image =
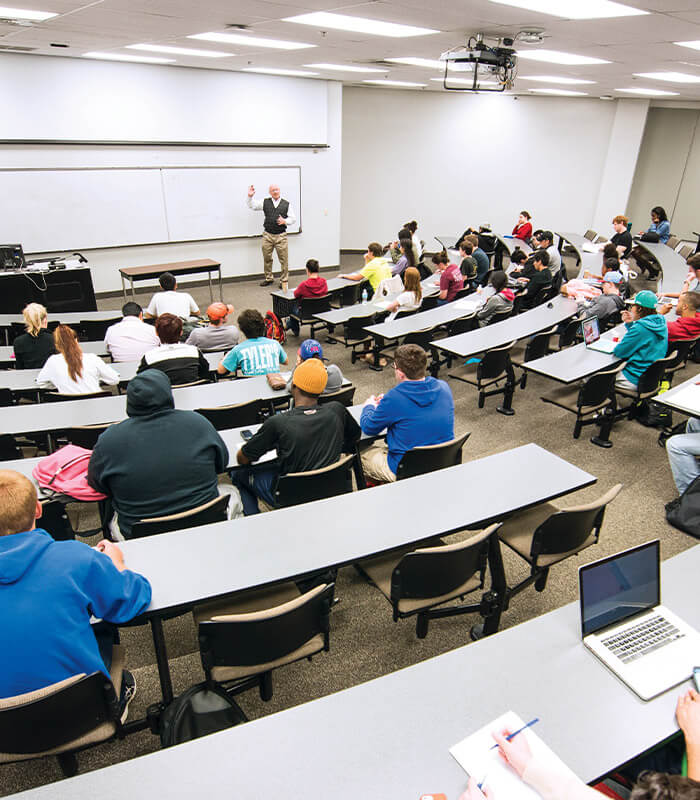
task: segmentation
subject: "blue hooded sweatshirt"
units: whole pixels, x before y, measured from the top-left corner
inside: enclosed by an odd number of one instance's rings
[[[658,314],[651,314],[637,321],[630,323],[626,323],[627,332],[612,353],[615,356],[628,362],[622,373],[627,380],[636,385],[644,371],[655,361],[666,356],[668,339],[667,325],[663,317]]]
[[[377,435],[387,427],[388,466],[395,474],[403,454],[414,447],[437,444],[454,439],[454,405],[452,393],[446,382],[429,376],[423,380],[403,381],[387,392],[377,406],[367,405],[362,412],[360,422],[362,431],[369,435]]]
[[[151,587],[146,578],[129,570],[119,571],[107,555],[77,541],[55,541],[45,530],[38,529],[0,537],[0,634],[0,698],[6,698],[41,688],[80,673],[90,674],[97,671],[109,674],[101,657],[90,623],[91,615],[115,623],[127,622],[146,609],[151,601]]]

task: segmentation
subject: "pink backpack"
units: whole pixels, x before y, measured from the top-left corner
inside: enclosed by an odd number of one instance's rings
[[[87,470],[92,451],[75,445],[66,445],[52,454],[45,457],[35,466],[32,472],[35,479],[40,486],[82,501],[94,501],[106,499],[106,495],[100,493],[91,488],[87,482]]]

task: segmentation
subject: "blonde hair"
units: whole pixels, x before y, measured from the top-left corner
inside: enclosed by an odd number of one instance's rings
[[[13,470],[0,470],[0,537],[31,530],[35,524],[36,514],[37,493],[33,483],[23,475]]]
[[[78,378],[82,377],[83,371],[83,353],[78,343],[75,331],[70,327],[66,325],[58,325],[53,334],[55,346],[58,353],[62,354],[67,364],[69,376],[74,382]]]
[[[44,322],[47,318],[47,309],[42,305],[38,303],[30,303],[23,309],[23,314],[26,330],[32,336],[37,337],[42,327]]]
[[[416,304],[420,304],[422,300],[422,289],[420,281],[420,272],[414,267],[408,267],[405,271],[403,276],[404,282],[404,287],[406,291],[410,291],[414,293]]]

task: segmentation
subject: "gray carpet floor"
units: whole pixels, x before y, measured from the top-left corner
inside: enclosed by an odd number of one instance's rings
[[[499,398],[487,399],[485,409],[478,409],[476,391],[465,384],[451,381],[456,411],[456,432],[471,431],[462,458],[472,460],[532,441],[597,476],[597,484],[561,500],[562,507],[593,499],[616,483],[623,483],[624,489],[607,511],[599,545],[553,568],[546,590],[539,594],[531,587],[517,596],[503,618],[502,629],[517,624],[577,599],[577,566],[618,550],[658,537],[662,543],[662,558],[667,558],[695,545],[695,540],[667,526],[663,505],[676,495],[664,450],[657,443],[657,431],[626,420],[616,424],[612,436],[614,447],[606,451],[589,443],[590,427],[579,440],[572,439],[573,415],[544,404],[539,397],[553,386],[547,380],[530,374],[525,391],[518,389],[514,400],[515,416],[507,417],[495,413]],[[277,671],[274,676],[274,698],[265,704],[253,690],[239,696],[239,703],[249,718],[257,718],[352,686],[469,643],[469,629],[478,618],[467,616],[431,621],[427,639],[417,640],[412,619],[393,623],[388,602],[352,568],[344,568],[338,575],[337,595],[342,600],[331,612],[331,652]],[[138,689],[130,710],[133,718],[143,715],[147,706],[159,700],[159,686],[149,627],[125,629],[121,637],[127,648],[127,661],[135,676]],[[190,615],[164,623],[176,694],[203,679],[194,626]],[[78,754],[81,773],[157,750],[160,740],[146,731]],[[356,385],[355,403],[362,402],[368,395],[387,391],[393,385],[393,370],[373,372],[364,364],[351,364],[348,350],[338,344],[325,346],[325,354]],[[0,767],[0,794],[6,795],[62,778],[56,760],[46,759]],[[264,313],[272,304],[267,290],[258,286],[260,279],[226,283],[223,297],[239,311],[252,306]],[[503,554],[509,582],[527,574],[523,563],[509,552]],[[75,507],[70,511],[81,527],[89,528],[93,521],[90,507]],[[209,302],[207,287],[197,286],[190,290],[203,310]],[[343,256],[343,270],[361,267],[360,256]],[[99,308],[120,308],[122,297],[100,299]],[[292,361],[300,339],[290,338],[285,348]],[[700,369],[692,363],[676,380],[680,382]],[[463,495],[453,502],[469,503],[470,487],[465,485]],[[146,306],[151,290],[137,293],[137,300]],[[301,278],[293,275],[289,285],[295,286]],[[310,508],[308,525],[313,525],[313,514]],[[523,474],[522,480],[533,480],[533,475]]]

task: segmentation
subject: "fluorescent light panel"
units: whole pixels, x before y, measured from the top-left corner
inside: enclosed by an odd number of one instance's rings
[[[236,54],[212,50],[206,50],[164,45],[142,44],[135,44],[131,45],[126,45],[127,49],[162,53],[167,54],[191,56],[211,58],[231,57]]]
[[[635,76],[654,80],[658,80],[677,83],[700,83],[700,76],[697,76],[684,73],[674,72],[652,72],[650,73],[635,73]]]
[[[645,15],[650,12],[608,0],[490,0],[492,2],[568,19],[595,19]]]
[[[563,65],[588,65],[607,64],[612,62],[606,60],[559,51],[546,49],[536,49],[532,50],[521,50],[517,51],[517,55],[521,58]]]
[[[647,96],[676,96],[680,94],[678,92],[655,89],[650,89],[638,87],[632,88],[619,88],[614,90],[617,92],[622,92]]]
[[[674,42],[676,45],[696,50],[700,50],[700,40],[694,40],[696,41]]]
[[[116,53],[110,53],[93,51],[82,54],[82,57],[87,58],[102,60],[133,62],[156,64],[163,64],[174,63],[175,59],[160,58],[154,57],[131,55]]]
[[[556,83],[564,85],[575,85],[592,84],[596,83],[595,81],[583,79],[560,76],[518,76],[519,79],[524,80],[534,81],[548,83]]]
[[[388,69],[382,69],[349,65],[322,63],[304,64],[303,66],[305,67],[322,70],[344,72],[361,73],[384,73],[388,72]]]
[[[43,21],[58,16],[57,12],[49,12],[34,10],[13,8],[11,7],[0,7],[0,18],[39,21]]]
[[[294,50],[315,47],[314,44],[249,36],[242,34],[208,32],[200,34],[188,35],[188,38],[207,41],[253,47],[267,48],[285,50]]]
[[[588,93],[571,90],[560,89],[552,88],[534,88],[528,90],[531,92],[545,94],[559,95],[568,96],[588,96]]]
[[[439,69],[444,71],[445,65],[445,61],[415,57],[402,57],[400,58],[386,58],[385,61],[393,63],[403,65],[434,69]]]
[[[313,26],[322,29],[331,29],[396,38],[419,36],[437,33],[437,30],[394,23],[378,20],[320,11],[288,17],[282,20],[289,22]]]
[[[455,84],[473,86],[473,78],[455,78],[448,75],[447,84]],[[477,87],[497,87],[501,85],[500,83],[493,81],[477,81]],[[442,83],[444,79],[443,77],[434,77],[429,80]]]
[[[370,84],[384,86],[408,88],[423,88],[427,84],[393,80],[389,80],[375,79],[373,80],[363,80],[362,82],[366,84]]]
[[[247,67],[242,69],[242,71],[252,73],[298,77],[311,77],[316,76],[320,73],[300,70],[277,68],[253,67]]]

